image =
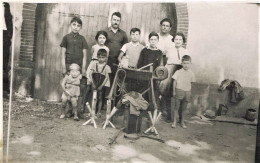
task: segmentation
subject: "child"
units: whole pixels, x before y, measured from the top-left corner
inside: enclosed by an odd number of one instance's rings
[[[77,17],[73,17],[70,23],[71,33],[68,34],[64,36],[62,41],[60,45],[62,48],[62,72],[64,76],[67,72],[68,68],[70,64],[75,63],[82,67],[82,74],[85,74],[86,69],[87,53],[88,45],[84,37],[85,36],[80,35],[79,32],[82,27],[82,23],[81,19]]]
[[[159,36],[157,33],[153,32],[149,34],[149,47],[147,48],[145,47],[141,52],[138,62],[137,67],[140,68],[147,65],[151,63],[153,63],[153,70],[155,70],[158,66],[163,65],[163,61],[162,58],[163,54],[162,51],[157,48],[157,44],[159,40]],[[155,99],[158,106],[159,103],[159,93],[158,86],[156,81],[155,79],[153,83],[154,87],[154,91]],[[140,81],[140,86],[147,87],[147,83]],[[144,69],[149,70],[149,66]],[[148,100],[151,101],[151,100],[152,99]],[[147,98],[146,99],[147,101]]]
[[[98,106],[97,117],[101,117],[101,115],[100,113],[103,102],[103,98],[102,97],[103,93],[107,94],[109,90],[110,85],[109,74],[111,73],[111,69],[110,68],[107,64],[108,54],[106,50],[104,49],[99,49],[97,53],[97,60],[98,60],[95,64],[89,65],[92,67],[89,67],[90,70],[88,75],[86,76],[89,76],[88,83],[88,90],[90,90],[91,85],[92,87],[92,91],[95,90],[97,90],[97,98]],[[93,81],[92,73],[99,73],[105,76],[105,78],[101,85],[99,86],[95,85],[97,81]]]
[[[173,80],[172,77],[174,73],[178,70],[182,68],[181,63],[182,56],[189,54],[185,48],[183,48],[183,43],[187,42],[183,33],[177,32],[174,36],[172,40],[175,44],[169,48],[166,54],[167,61],[165,66],[168,70],[168,78],[164,79],[166,80],[161,81],[159,89],[161,96],[162,94],[161,103],[164,105],[165,111],[167,111],[167,117],[166,122],[170,123],[172,122],[171,109],[170,105],[171,105],[172,87]],[[180,117],[179,117],[180,119],[182,118]]]
[[[86,72],[88,80],[90,77],[90,68],[94,66],[92,65],[96,65],[98,59],[97,58],[97,52],[101,49],[105,49],[107,51],[107,55],[109,55],[109,51],[108,47],[104,45],[106,41],[108,35],[107,34],[105,31],[98,31],[95,37],[96,42],[97,42],[96,44],[92,46],[91,50],[92,54],[92,58],[90,63],[87,69],[87,72]]]
[[[70,101],[72,105],[74,116],[74,120],[79,120],[78,115],[77,101],[80,94],[80,87],[79,87],[82,76],[80,73],[80,66],[77,64],[74,63],[70,65],[69,68],[70,70],[68,75],[67,73],[61,83],[61,86],[63,90],[63,93],[61,98],[62,100],[62,112],[60,117],[61,119],[65,118],[65,109],[68,101]]]
[[[153,63],[153,69],[155,70],[158,66],[163,65],[162,58],[162,51],[157,48],[157,46],[159,39],[159,35],[157,33],[153,32],[149,34],[149,47],[143,49],[141,52],[138,62],[137,67],[139,68],[143,66],[147,65],[151,63]],[[149,70],[149,67],[148,67],[145,69]]]
[[[190,69],[191,61],[191,57],[187,55],[184,55],[182,58],[182,63],[181,63],[183,67],[182,69],[176,71],[172,77],[174,79],[173,84],[173,97],[175,98],[174,117],[172,127],[175,128],[176,128],[176,122],[178,111],[180,108],[180,106],[182,106],[181,113],[182,117],[181,120],[180,124],[181,123],[182,128],[186,129],[187,127],[184,122],[184,113],[187,107],[188,102],[190,101],[191,91],[191,85],[194,81],[195,83],[195,77],[193,73]]]
[[[96,43],[96,44],[92,46],[91,50],[92,54],[92,58],[90,63],[87,69],[87,72],[86,72],[88,80],[89,80],[90,76],[89,77],[90,73],[90,68],[93,67],[93,63],[95,66],[98,61],[97,57],[97,53],[99,49],[104,49],[106,50],[108,55],[109,55],[109,50],[107,46],[105,46],[106,41],[108,36],[107,32],[103,31],[98,31],[95,37]],[[87,91],[85,93],[83,105],[83,111],[85,111],[85,102],[88,100],[85,98],[89,98],[86,95],[89,93],[90,89],[87,89]]]
[[[122,48],[120,49],[120,53],[118,57],[118,60],[120,64],[124,67],[128,68],[128,67],[132,68],[136,68],[137,66],[138,60],[141,52],[144,47],[143,45],[139,43],[140,35],[140,29],[136,28],[132,28],[130,32],[131,40],[131,42],[124,44]]]

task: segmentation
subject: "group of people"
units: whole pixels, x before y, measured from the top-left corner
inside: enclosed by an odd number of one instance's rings
[[[152,63],[155,70],[158,66],[165,66],[168,71],[168,77],[164,80],[160,82],[155,82],[154,88],[155,92],[155,97],[157,102],[161,101],[161,105],[166,111],[167,122],[173,122],[171,127],[175,128],[178,111],[180,110],[179,115],[180,123],[183,128],[187,128],[184,122],[184,112],[190,99],[191,91],[191,83],[195,82],[195,77],[190,69],[191,59],[187,51],[183,46],[186,40],[183,33],[176,33],[173,37],[170,33],[173,23],[168,17],[160,21],[160,33],[150,32],[146,45],[140,44],[140,38],[141,30],[138,28],[131,28],[130,33],[131,40],[129,43],[125,31],[119,28],[121,21],[121,14],[118,12],[114,12],[111,17],[111,26],[102,31],[98,31],[95,38],[96,44],[92,46],[91,50],[92,56],[90,64],[87,67],[87,49],[89,48],[86,39],[78,33],[82,27],[82,22],[80,18],[76,17],[72,18],[70,23],[71,33],[64,36],[60,45],[62,48],[62,70],[64,78],[61,84],[63,89],[62,100],[62,112],[60,118],[64,118],[72,115],[67,115],[65,109],[69,100],[73,110],[74,120],[79,120],[78,115],[78,110],[77,101],[79,96],[83,94],[88,94],[92,90],[96,90],[98,102],[97,117],[100,117],[100,112],[103,102],[103,96],[108,94],[117,70],[117,65],[136,69]],[[87,87],[86,91],[82,91],[79,86],[83,77],[87,78]],[[93,78],[93,73],[99,73],[103,78],[102,82],[98,84]]]

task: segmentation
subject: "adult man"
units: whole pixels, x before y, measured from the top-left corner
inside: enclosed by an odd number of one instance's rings
[[[158,33],[159,37],[159,41],[157,47],[159,49],[163,52],[164,55],[166,55],[168,51],[169,48],[173,46],[174,46],[174,42],[172,42],[172,40],[173,36],[170,33],[172,25],[172,21],[168,18],[163,18],[165,19],[161,20],[160,25],[160,32]]]
[[[172,25],[173,25],[172,21],[168,18],[164,18],[164,19],[160,21],[160,32],[158,33],[159,35],[159,41],[157,47],[162,51],[164,56],[167,56],[171,55],[169,49],[175,46],[174,42],[172,41],[173,37],[170,33]],[[172,121],[171,108],[171,98],[169,94],[165,95],[162,94],[161,102],[162,106],[162,108],[167,112],[163,114],[165,115],[166,113],[166,122],[170,122]],[[172,90],[171,88],[169,91]],[[161,85],[163,84],[162,82]],[[165,58],[167,57],[163,57]]]
[[[121,22],[121,13],[119,12],[114,12],[111,17],[111,26],[107,28],[106,33],[107,31],[108,37],[106,43],[106,45],[109,49],[109,55],[107,64],[111,67],[111,71],[112,71],[110,78],[111,83],[112,83],[117,69],[117,67],[113,65],[113,63],[118,64],[118,59],[117,59],[120,52],[121,47],[126,43],[128,42],[127,36],[125,32],[121,28],[120,30],[119,26]]]

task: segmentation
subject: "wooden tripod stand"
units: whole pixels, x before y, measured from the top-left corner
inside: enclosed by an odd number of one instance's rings
[[[83,124],[84,125],[86,125],[90,123],[93,123],[94,127],[94,128],[98,128],[97,127],[95,120],[95,114],[97,99],[97,91],[95,90],[93,90],[93,97],[92,102],[92,106],[91,108],[88,102],[86,104],[88,110],[90,114],[90,119]]]
[[[145,70],[133,70],[125,68],[124,69],[126,72],[126,76],[127,78],[143,80],[148,80],[150,84],[149,88],[142,92],[141,94],[145,94],[146,92],[150,92],[151,96],[151,100],[153,104],[154,108],[153,116],[150,111],[148,113],[152,124],[151,127],[146,130],[145,133],[151,132],[157,135],[159,135],[157,130],[156,130],[155,126],[159,119],[161,115],[161,113],[160,111],[158,115],[158,106],[155,99],[154,89],[152,73],[153,73],[153,67],[150,63],[149,65],[143,67],[151,66],[149,71]],[[119,110],[117,107],[113,107],[112,112],[111,109],[111,101],[113,98],[114,93],[116,90],[117,83],[118,77],[116,72],[115,78],[108,97],[107,106],[107,111],[106,120],[104,123],[103,128],[104,130],[109,123],[114,129],[115,127],[110,121],[111,117]],[[123,68],[118,68],[118,71]]]

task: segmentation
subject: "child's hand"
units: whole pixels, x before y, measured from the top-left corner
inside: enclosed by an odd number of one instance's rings
[[[100,87],[97,88],[97,91],[101,91],[102,89],[101,85]]]
[[[166,54],[168,51],[169,50],[164,50],[163,53],[165,56]]]
[[[72,96],[72,94],[66,90],[64,91],[67,96]]]
[[[95,84],[92,83],[92,90],[96,90],[96,88]]]

